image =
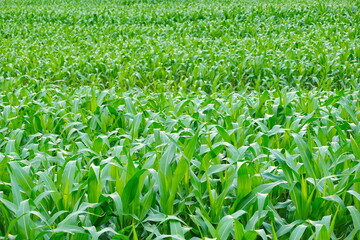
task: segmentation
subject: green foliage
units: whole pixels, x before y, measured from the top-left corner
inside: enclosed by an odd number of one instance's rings
[[[227,96],[220,94],[210,95],[146,94],[140,90],[118,94],[115,89],[99,90],[93,87],[67,88],[60,90],[46,87],[39,93],[25,87],[20,87],[13,92],[1,94],[1,151],[0,200],[1,236],[7,239],[16,236],[22,239],[129,239],[163,238],[186,239],[193,237],[227,239],[251,239],[271,237],[275,239],[324,239],[357,235],[359,222],[359,187],[358,140],[360,136],[359,92],[307,92],[270,90],[266,92],[266,101],[255,92]],[[17,99],[17,105],[13,105],[13,99]],[[346,110],[342,102],[348,102]]]
[[[48,240],[117,239],[275,239],[360,239],[360,98],[359,3],[351,1],[289,1],[267,0],[256,1],[160,0],[74,0],[0,1],[0,239],[44,239]]]
[[[195,92],[202,90],[209,93],[221,90],[241,90],[245,88],[254,88],[258,90],[269,88],[280,88],[287,86],[310,89],[315,86],[320,89],[327,90],[358,86],[360,75],[360,57],[359,38],[360,12],[359,5],[353,1],[327,1],[326,4],[311,0],[301,1],[285,1],[272,0],[252,1],[248,0],[238,1],[223,0],[219,1],[109,0],[38,0],[12,1],[2,0],[0,6],[0,75],[6,81],[5,85],[10,89],[19,84],[28,84],[37,85],[39,91],[44,84],[55,83],[68,85],[95,84],[105,88],[131,89],[136,86],[158,92],[169,90],[186,92],[190,89]]]

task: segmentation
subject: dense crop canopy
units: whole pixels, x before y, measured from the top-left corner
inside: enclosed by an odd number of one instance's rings
[[[359,210],[358,161],[360,157],[360,113],[359,92],[346,92],[334,93],[269,91],[259,94],[223,96],[219,95],[174,96],[166,94],[146,95],[140,92],[127,93],[120,97],[114,90],[99,91],[89,88],[61,92],[50,88],[38,93],[21,88],[1,96],[1,126],[0,210],[1,234],[17,233],[21,239],[49,238],[71,233],[75,240],[89,234],[95,239],[102,233],[106,236],[132,235],[142,239],[175,235],[179,238],[197,237],[246,239],[250,236],[286,238],[293,234],[316,237],[342,236],[357,233]]]
[[[252,240],[259,239],[358,239],[360,235],[360,74],[360,4],[356,1],[257,1],[156,1],[138,2],[109,0],[105,1],[16,0],[11,2],[0,0],[0,239],[84,240],[89,239],[221,239]]]
[[[211,93],[220,89],[242,89],[246,86],[258,89],[273,87],[279,88],[286,86],[309,88],[316,86],[327,91],[335,88],[356,87],[359,82],[360,55],[359,38],[360,13],[359,4],[343,1],[325,4],[312,1],[282,3],[265,1],[259,2],[225,2],[221,1],[197,2],[162,2],[155,4],[143,4],[123,5],[119,2],[105,2],[98,4],[85,0],[80,4],[53,4],[18,5],[5,2],[0,13],[0,74],[6,79],[20,79],[25,82],[57,82],[67,84],[97,84],[107,87],[118,86],[129,89],[135,86],[158,90],[172,89],[186,92],[189,88],[194,91],[201,89]]]

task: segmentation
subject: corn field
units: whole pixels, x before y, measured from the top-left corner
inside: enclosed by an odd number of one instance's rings
[[[63,0],[0,0],[0,240],[48,240],[173,239],[297,240],[360,239],[360,1],[342,0],[317,1],[243,0],[144,0]]]

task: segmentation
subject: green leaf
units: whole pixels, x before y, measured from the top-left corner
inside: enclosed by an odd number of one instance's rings
[[[124,188],[123,193],[121,197],[123,206],[127,206],[127,208],[130,204],[135,198],[138,193],[141,189],[139,189],[139,180],[141,175],[147,171],[148,170],[143,169],[138,171],[137,171],[133,177],[128,181]]]
[[[360,229],[360,212],[353,206],[348,206],[347,208],[349,211],[352,218],[353,223],[354,227],[355,230],[359,231]]]
[[[301,239],[307,227],[305,224],[301,224],[297,226],[292,232],[289,239],[297,240]]]
[[[217,232],[218,239],[228,239],[229,236],[233,228],[234,219],[229,215],[227,215],[222,218],[219,223],[216,230]]]

